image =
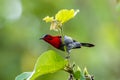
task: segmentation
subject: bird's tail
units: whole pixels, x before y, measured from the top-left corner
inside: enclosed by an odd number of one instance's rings
[[[94,47],[96,45],[89,43],[81,43],[82,46],[87,47]]]

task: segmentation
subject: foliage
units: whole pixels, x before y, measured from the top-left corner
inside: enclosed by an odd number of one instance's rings
[[[54,35],[58,35],[57,33],[49,30],[49,23],[45,24],[42,20],[45,16],[55,16],[54,14],[61,9],[65,9],[64,8],[68,9],[75,8],[73,9],[78,9],[81,11],[75,17],[64,24],[63,23],[64,32],[66,35],[71,36],[75,39],[81,42],[92,42],[96,44],[96,47],[95,47],[91,49],[83,48],[76,50],[72,50],[70,55],[72,60],[83,70],[85,65],[87,67],[90,73],[94,74],[96,80],[120,80],[120,75],[119,77],[120,72],[119,67],[120,69],[120,56],[119,58],[120,52],[120,44],[119,46],[120,38],[120,10],[119,3],[120,5],[120,0],[0,0],[0,64],[0,80],[14,80],[17,75],[23,72],[29,71],[28,72],[33,70],[35,63],[39,55],[45,51],[49,49],[55,50],[58,54],[63,55],[65,55],[60,51],[55,49],[49,45],[39,40],[40,36],[47,33]],[[46,75],[42,77],[43,79],[41,80],[63,80],[68,78],[66,72],[62,71],[58,71],[58,72],[51,74],[50,73],[47,77]]]
[[[75,16],[79,11],[80,10],[76,10],[76,11],[73,9],[69,10],[65,9],[60,10],[55,16],[55,20],[54,17],[50,17],[48,16],[43,19],[43,20],[47,22],[51,22],[50,30],[53,30],[58,31],[62,26],[62,24],[66,22]]]
[[[66,47],[65,45],[64,49],[67,55],[67,57],[65,59],[63,58],[58,54],[52,50],[50,50],[46,52],[42,53],[42,55],[40,55],[35,65],[33,72],[31,74],[29,73],[30,74],[27,73],[18,75],[18,77],[16,77],[16,80],[20,80],[19,79],[20,76],[21,80],[27,79],[28,80],[34,80],[38,77],[49,73],[53,73],[60,70],[63,70],[69,73],[70,75],[68,79],[69,80],[74,80],[72,79],[79,80],[93,80],[93,76],[92,78],[91,76],[88,72],[86,68],[85,68],[83,72],[81,71],[80,67],[75,64],[71,65],[70,60],[69,51],[66,51]],[[50,16],[45,17],[43,20],[47,22],[51,22],[50,30],[60,31],[60,35],[62,36],[62,41],[64,44],[64,40],[63,36],[64,37],[62,25],[65,21],[66,22],[75,16],[79,10],[75,11],[72,8],[71,10],[63,9],[64,10],[60,10],[55,16],[55,20],[53,17],[48,17]]]
[[[47,51],[43,53],[41,53],[43,54],[39,56],[37,61],[35,65],[35,67],[33,71],[34,72],[29,73],[29,72],[23,74],[23,73],[19,75],[16,79],[17,80],[21,80],[19,79],[24,80],[25,79],[30,80],[34,80],[39,76],[41,76],[45,74],[52,73],[53,73],[59,70],[64,69],[65,65],[67,65],[68,61],[67,63],[67,60],[63,59],[62,57],[52,50],[48,50],[50,51]]]

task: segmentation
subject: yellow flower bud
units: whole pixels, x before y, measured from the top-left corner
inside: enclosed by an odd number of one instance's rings
[[[42,19],[47,22],[51,22],[55,19],[52,17],[51,17],[48,16]]]

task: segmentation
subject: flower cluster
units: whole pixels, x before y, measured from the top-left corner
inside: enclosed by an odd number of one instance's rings
[[[56,17],[52,17],[46,16],[48,17],[43,18],[44,21],[49,22],[51,23],[50,30],[54,30],[57,31],[61,29],[62,24],[66,22],[75,16],[79,11],[80,10],[69,9],[71,10],[63,9],[59,11],[55,16]]]

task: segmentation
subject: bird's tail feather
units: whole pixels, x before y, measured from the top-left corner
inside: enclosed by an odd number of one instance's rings
[[[81,43],[82,46],[87,47],[94,47],[96,45],[89,43]]]

